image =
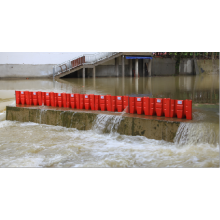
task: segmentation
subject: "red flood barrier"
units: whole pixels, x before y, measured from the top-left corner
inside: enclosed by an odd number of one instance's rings
[[[57,96],[58,106],[61,107],[62,107],[62,102],[63,104],[62,99],[62,93],[58,93]]]
[[[122,112],[123,110],[123,103],[122,96],[116,96],[116,108],[118,112]]]
[[[50,97],[50,105],[54,107],[55,107],[55,93],[53,92],[51,92],[49,93]]]
[[[69,108],[70,108],[70,94],[66,94],[66,107]]]
[[[33,103],[35,106],[38,105],[38,92],[33,92]]]
[[[111,95],[106,95],[106,105],[107,111],[111,111],[112,107],[111,102]]]
[[[150,112],[149,112],[151,116],[155,115],[156,114],[155,111],[155,98],[150,98]]]
[[[159,117],[164,115],[163,110],[163,99],[161,98],[156,98],[155,101],[155,107],[156,115],[159,116]]]
[[[58,93],[54,93],[54,107],[58,107]]]
[[[78,95],[80,96],[80,109],[84,109],[84,95],[82,94]]]
[[[135,101],[135,97],[129,97],[129,103],[130,113],[132,114],[136,113],[136,108]]]
[[[42,106],[42,92],[40,91],[37,92],[37,97],[38,105]]]
[[[139,97],[135,97],[135,101],[136,105],[137,114],[143,114],[143,100],[142,99],[144,98]]]
[[[126,113],[129,113],[129,102],[128,104],[129,97],[127,96],[123,96],[123,112],[125,110]]]
[[[84,95],[84,101],[85,109],[88,110],[90,109],[90,95]]]
[[[21,91],[20,95],[21,103],[22,105],[26,104],[25,96],[25,92],[23,91]]]
[[[164,98],[163,101],[163,110],[165,117],[171,117],[171,102],[170,98]]]
[[[46,92],[46,105],[48,106],[52,105],[50,103],[50,93],[48,92]]]
[[[176,100],[176,110],[177,118],[182,119],[180,118],[184,118],[184,101],[182,100]]]
[[[101,111],[106,111],[106,97],[104,95],[100,95],[100,97],[99,98]]]
[[[75,104],[77,109],[80,109],[80,97],[78,93],[76,93],[75,96]]]
[[[65,107],[66,109],[67,105],[67,95],[66,97],[67,94],[66,93],[62,93],[62,103],[63,107]]]
[[[15,91],[16,97],[16,104],[20,104],[21,103],[21,99],[20,94],[22,92],[18,91]]]
[[[70,94],[70,105],[73,110],[76,106],[75,105],[75,98],[74,94]]]
[[[148,97],[143,97],[143,110],[145,115],[150,115],[150,98]]]
[[[89,98],[90,96],[89,100],[90,102],[90,106],[91,110],[95,110],[95,98],[94,94],[90,94]]]
[[[91,110],[111,111],[115,112],[116,111],[120,112],[125,111],[126,113],[137,114],[153,115],[169,117],[176,117],[181,119],[187,117],[185,118],[192,121],[192,100],[175,100],[168,98],[163,98],[135,97],[122,96],[100,95],[96,95],[92,94],[88,95],[84,94],[68,94],[64,93],[44,92],[15,91],[16,99],[16,104],[37,105],[44,105],[56,107],[58,106],[61,107],[73,108]]]
[[[111,96],[111,111],[114,112],[116,111],[116,96]]]
[[[25,91],[24,94],[25,92],[25,101],[26,105],[29,105],[29,91]]]
[[[29,105],[33,105],[33,92],[29,92]]]
[[[175,111],[175,100],[171,99],[170,102],[170,117],[175,117],[176,116]]]
[[[42,92],[42,104],[43,106],[46,105],[46,92]]]
[[[191,120],[192,120],[192,100],[185,100],[185,111],[186,119]]]
[[[95,95],[95,110],[100,110],[100,106],[99,95]]]

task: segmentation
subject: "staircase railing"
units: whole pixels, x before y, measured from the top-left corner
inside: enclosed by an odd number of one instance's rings
[[[53,77],[60,74],[65,72],[70,71],[70,70],[82,65],[86,65],[90,64],[92,65],[99,61],[106,59],[119,53],[121,52],[98,52],[100,53],[90,54],[85,54],[81,56],[79,56],[64,62],[60,64],[54,66],[53,69]]]

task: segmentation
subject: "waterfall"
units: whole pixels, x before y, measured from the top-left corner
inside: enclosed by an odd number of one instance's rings
[[[206,143],[216,145],[219,143],[219,130],[217,122],[216,124],[212,123],[205,122],[203,123],[181,123],[174,139],[174,143],[178,145],[189,145],[202,144]]]
[[[118,127],[123,119],[123,115],[127,112],[125,110],[120,114],[122,115],[109,115],[101,114],[97,115],[96,120],[94,122],[93,127],[92,129],[97,132],[100,133],[110,133],[117,132]]]

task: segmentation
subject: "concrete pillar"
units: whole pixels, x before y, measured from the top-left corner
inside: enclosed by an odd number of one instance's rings
[[[121,63],[122,61],[122,77],[126,76],[125,75],[125,66],[124,55],[122,55],[121,59],[122,59]]]
[[[96,90],[96,79],[97,78],[93,77],[93,89]]]
[[[138,77],[138,59],[135,59],[135,77]]]
[[[130,79],[130,84],[129,82],[130,86],[128,86],[128,90],[129,94],[132,94],[133,92],[132,82],[133,78],[131,76]]]
[[[118,78],[119,74],[119,59],[117,58],[115,58],[115,69],[116,75]]]
[[[83,77],[83,94],[85,94],[85,77]]]
[[[93,78],[97,77],[96,76],[96,70],[94,65],[93,70]]]
[[[85,68],[83,68],[83,79],[85,79]]]
[[[151,76],[151,71],[152,63],[152,59],[151,59],[148,64],[148,76]]]
[[[193,75],[195,75],[195,51],[193,54]]]
[[[130,59],[129,62],[129,76],[132,77],[132,59]]]
[[[138,91],[138,79],[139,81],[138,77],[135,77],[135,93],[138,94],[139,94]]]

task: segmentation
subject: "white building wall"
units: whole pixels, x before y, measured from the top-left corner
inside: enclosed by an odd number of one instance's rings
[[[0,52],[0,78],[17,78],[22,77],[24,78],[49,77],[52,75],[53,71],[53,66],[55,65],[85,54],[93,54],[96,52],[51,52],[53,53],[47,52]]]
[[[0,64],[58,64],[66,61],[75,57],[80,56],[84,54],[92,54],[96,52],[93,52],[47,52],[0,52]]]

